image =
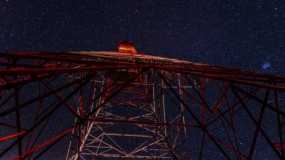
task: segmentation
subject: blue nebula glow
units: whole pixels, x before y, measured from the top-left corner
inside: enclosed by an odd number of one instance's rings
[[[261,67],[262,67],[263,70],[267,70],[267,69],[271,68],[271,63],[270,62],[267,62],[263,63]]]

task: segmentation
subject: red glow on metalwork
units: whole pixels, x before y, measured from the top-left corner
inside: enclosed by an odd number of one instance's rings
[[[38,151],[50,145],[55,142],[56,142],[63,137],[70,133],[75,128],[69,128],[65,130],[54,136],[49,138],[49,139],[38,145],[32,148],[31,148],[24,153],[21,157],[18,156],[13,159],[15,160],[21,160],[26,158],[33,154],[33,153]]]
[[[275,148],[280,151],[283,150],[285,150],[285,143],[277,143],[273,145],[275,146]]]
[[[19,132],[12,134],[2,137],[0,137],[0,142],[8,141],[9,140],[14,139],[21,136],[22,135],[26,133],[26,131],[22,131],[20,132]]]

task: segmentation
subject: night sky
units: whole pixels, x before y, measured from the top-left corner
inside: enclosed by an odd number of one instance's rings
[[[125,40],[133,42],[139,51],[150,54],[185,59],[192,61],[252,70],[276,74],[285,75],[285,0],[279,0],[135,0],[38,0],[0,0],[0,52],[13,51],[59,51],[82,50],[115,50],[118,42]]]
[[[144,0],[140,1],[128,0],[59,0],[1,0],[0,5],[0,51],[29,50],[52,51],[81,50],[114,50],[119,41],[126,40],[134,42],[140,51],[156,55],[162,55],[213,64],[225,65],[232,67],[240,67],[273,73],[284,74],[285,65],[283,61],[285,57],[285,2],[281,0],[216,0],[212,1],[206,0],[181,0],[177,1],[169,0]]]

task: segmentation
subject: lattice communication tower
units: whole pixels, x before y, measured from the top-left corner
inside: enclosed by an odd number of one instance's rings
[[[13,52],[0,54],[0,159],[56,159],[77,160],[148,159],[177,160],[224,159],[259,159],[263,157],[270,157],[274,159],[285,159],[285,108],[284,104],[285,88],[285,77],[234,69],[182,60],[148,55],[137,51],[130,42],[121,42],[117,51],[112,52],[98,51],[82,51],[50,53],[46,52]]]

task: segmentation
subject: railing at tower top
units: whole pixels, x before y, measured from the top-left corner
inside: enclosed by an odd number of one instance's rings
[[[189,74],[201,77],[245,84],[249,85],[253,85],[264,88],[270,88],[280,90],[285,90],[285,78],[282,76],[277,76],[269,74],[259,73],[252,71],[248,71],[237,69],[232,69],[219,66],[215,66],[183,60],[180,60],[155,56],[151,56],[146,54],[132,54],[116,52],[78,51],[72,52],[60,52],[56,53],[40,52],[26,52],[6,53],[2,53],[0,59],[1,64],[0,69],[0,75],[7,75],[16,74],[20,75],[27,74],[50,73],[66,73],[87,71],[94,70],[123,68],[121,69],[142,68],[151,68],[164,70],[170,72]],[[18,60],[16,59],[44,60],[48,62],[44,65],[28,64],[27,63],[19,64],[15,67],[5,67],[13,64],[12,61]],[[74,64],[72,67],[62,65],[63,62]]]

